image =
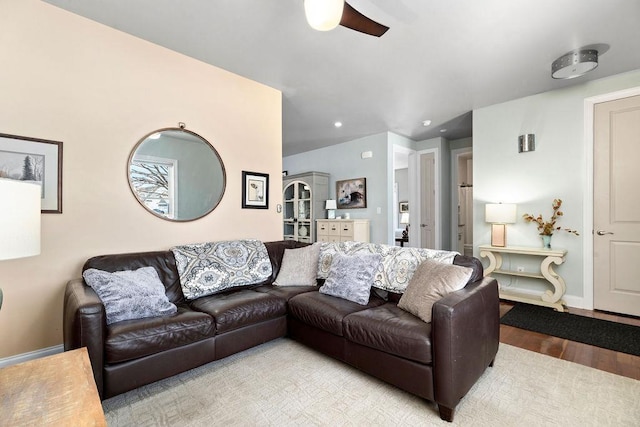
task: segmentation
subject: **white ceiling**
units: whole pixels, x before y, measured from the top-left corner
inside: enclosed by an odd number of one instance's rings
[[[289,155],[389,130],[417,141],[438,136],[454,139],[471,136],[471,111],[481,107],[640,68],[640,0],[348,0],[351,5],[366,15],[391,28],[381,39],[340,27],[330,32],[317,32],[306,25],[302,0],[45,0],[50,3],[102,23],[278,89],[283,92],[283,155]],[[595,44],[608,44],[596,70],[578,79],[558,81],[550,77],[551,63],[566,52]],[[424,119],[433,120],[430,127],[421,126]],[[332,124],[339,120],[345,124],[338,130]]]

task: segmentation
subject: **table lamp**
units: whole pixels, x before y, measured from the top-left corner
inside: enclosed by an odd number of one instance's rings
[[[400,214],[400,224],[405,225],[405,229],[402,234],[404,238],[408,238],[409,218],[409,213],[405,212]]]
[[[498,247],[506,247],[506,224],[516,222],[516,205],[499,203],[500,204],[486,204],[485,209],[485,221],[492,224],[491,229],[491,245]]]
[[[32,256],[40,254],[40,230],[41,208],[41,186],[34,183],[0,178],[0,219],[0,260],[6,260]],[[2,306],[2,292],[0,288],[0,309]]]
[[[325,208],[327,211],[327,218],[330,219],[335,219],[335,210],[337,209],[337,205],[336,200],[326,200]]]

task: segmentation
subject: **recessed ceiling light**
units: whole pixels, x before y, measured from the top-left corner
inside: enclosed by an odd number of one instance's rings
[[[424,120],[422,123],[422,125],[426,127],[431,125],[432,121],[431,123],[431,120]]]
[[[443,133],[447,132],[447,129],[441,129],[440,132]]]
[[[334,124],[335,127],[338,128],[342,127],[343,123],[342,125],[342,122],[338,121],[337,120]]]

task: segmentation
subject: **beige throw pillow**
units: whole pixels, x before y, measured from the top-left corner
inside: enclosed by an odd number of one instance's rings
[[[320,247],[317,243],[300,248],[292,249],[285,249],[281,266],[276,279],[273,285],[280,286],[314,286],[318,283],[316,279]]]
[[[410,281],[406,290],[398,302],[398,307],[420,318],[427,323],[431,322],[433,304],[448,294],[461,289],[465,287],[469,280],[473,271],[471,268],[448,264],[430,260],[425,260],[418,267]]]

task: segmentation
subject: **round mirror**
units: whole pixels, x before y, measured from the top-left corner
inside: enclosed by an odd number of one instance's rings
[[[148,211],[161,218],[174,221],[191,221],[207,215],[219,204],[225,191],[226,175],[223,162],[217,152],[208,141],[196,134],[183,128],[181,123],[181,128],[168,128],[155,131],[142,138],[132,150],[128,163],[128,178],[131,190],[136,198]]]

